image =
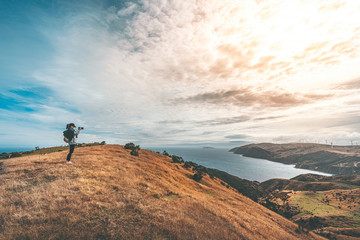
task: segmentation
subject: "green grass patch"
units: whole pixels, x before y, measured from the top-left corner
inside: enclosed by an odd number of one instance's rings
[[[310,193],[306,192],[308,193],[299,194],[295,196],[292,200],[292,204],[297,206],[299,209],[301,213],[305,213],[305,215],[323,215],[334,214],[334,213],[339,211],[339,209],[333,206],[329,205],[326,204],[321,201],[323,197],[324,193]]]
[[[356,189],[360,187],[358,186],[349,184],[340,182],[332,182],[335,184],[341,187],[341,189]]]
[[[348,211],[345,215],[347,217],[350,219],[351,219],[351,226],[355,228],[356,227],[360,227],[360,210],[359,208],[357,209],[352,211]]]

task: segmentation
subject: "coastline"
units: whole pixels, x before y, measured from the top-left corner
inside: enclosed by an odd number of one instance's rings
[[[283,144],[259,143],[261,144],[251,144],[231,149],[229,152],[247,157],[270,160],[269,161],[281,163],[289,165],[295,165],[295,168],[300,169],[316,171],[332,174],[360,174],[359,161],[360,163],[360,147],[356,146],[333,146],[317,144],[303,144],[299,143]]]
[[[306,169],[294,168],[295,164],[291,164],[291,165],[260,158],[255,158],[237,155],[231,153],[228,148],[218,148],[209,150],[200,148],[183,148],[153,148],[149,150],[157,151],[161,153],[165,150],[170,154],[174,154],[182,157],[186,161],[191,161],[206,167],[226,172],[234,176],[251,181],[263,182],[272,179],[277,178],[290,179],[299,175],[310,173],[313,174],[330,176],[332,174]]]

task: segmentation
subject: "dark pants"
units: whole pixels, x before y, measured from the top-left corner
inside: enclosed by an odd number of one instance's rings
[[[74,152],[75,145],[73,144],[69,145],[70,147],[70,148],[69,152],[67,156],[67,161],[70,161],[72,153]]]

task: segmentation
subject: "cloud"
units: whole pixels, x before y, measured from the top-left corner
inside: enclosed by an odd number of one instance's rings
[[[317,101],[324,100],[334,97],[330,94],[304,93],[293,93],[282,91],[268,91],[270,90],[260,91],[253,90],[246,88],[243,89],[231,90],[211,92],[207,93],[201,93],[197,95],[185,98],[179,99],[175,99],[174,102],[179,103],[186,103],[190,104],[192,103],[196,104],[196,103],[219,104],[219,105],[226,104],[232,104],[236,106],[243,107],[253,107],[266,108],[270,107],[279,108],[286,108],[298,106],[300,105],[311,104]]]
[[[46,8],[38,5],[39,19],[32,25],[51,54],[47,54],[46,63],[26,71],[22,79],[15,79],[16,85],[7,86],[6,96],[23,96],[19,106],[36,108],[35,112],[26,116],[30,122],[53,127],[68,122],[77,122],[85,127],[89,134],[88,139],[93,139],[96,134],[105,138],[106,142],[122,143],[130,139],[150,144],[156,140],[159,144],[188,142],[199,143],[204,135],[214,143],[230,136],[261,136],[261,130],[273,135],[283,135],[284,131],[300,131],[297,117],[299,113],[314,113],[320,122],[329,115],[345,116],[356,108],[358,83],[346,81],[359,78],[358,64],[360,27],[357,20],[360,4],[356,1],[345,1],[340,4],[335,1],[245,1],[239,2],[228,0],[190,1],[153,1],[143,0],[119,2],[110,7],[95,1],[90,4],[84,1],[81,8],[73,2],[57,5],[55,1],[51,8],[56,17],[46,13]],[[30,97],[25,101],[26,91],[36,93],[34,86],[46,93],[42,98]],[[2,113],[4,119],[23,118],[14,111],[6,111],[6,116]],[[290,123],[288,128],[282,127],[285,120]],[[7,79],[12,74],[4,74],[1,79]],[[355,104],[349,107],[346,103],[351,101]],[[325,125],[323,132],[329,131]]]
[[[227,125],[239,123],[245,122],[250,120],[251,118],[248,116],[235,116],[237,117],[223,118],[217,118],[209,120],[195,122],[198,123],[196,124],[201,126],[205,125],[210,126],[223,125]]]
[[[269,116],[257,117],[252,120],[258,121],[262,121],[275,120],[279,119],[284,118],[287,116],[285,115],[281,115],[277,116]]]
[[[351,81],[345,82],[343,83],[338,85],[337,87],[336,85],[336,89],[351,90],[356,90],[360,89],[360,79],[356,79]]]
[[[249,137],[248,135],[241,134],[237,134],[235,135],[230,135],[225,137],[225,138],[234,139],[245,139]]]
[[[236,145],[234,146],[240,146],[248,144],[252,143],[251,142],[245,141],[229,141],[229,142],[232,146]]]

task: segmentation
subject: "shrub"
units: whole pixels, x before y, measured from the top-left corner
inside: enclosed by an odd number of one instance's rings
[[[199,166],[199,165],[195,163],[190,161],[186,161],[183,166],[185,168],[190,168],[194,167],[195,168]]]
[[[125,144],[124,148],[126,149],[135,150],[140,150],[140,146],[139,145],[135,145],[135,144],[131,142],[126,144]]]
[[[4,152],[0,155],[0,159],[5,159],[10,157],[10,154],[8,154],[5,152]]]
[[[194,170],[201,173],[208,173],[208,172],[207,168],[201,165],[198,165],[194,167],[193,170]]]
[[[17,152],[12,152],[14,153],[10,153],[10,158],[21,157],[22,156],[21,153]]]
[[[125,143],[124,149],[135,149],[135,144],[131,142],[126,144]]]
[[[192,177],[195,181],[199,182],[203,177],[203,173],[201,172],[196,172]]]
[[[192,167],[191,162],[185,162],[183,166],[185,168],[191,168]]]
[[[106,145],[106,143],[107,142],[103,141],[99,144],[102,145]]]
[[[139,156],[138,150],[136,149],[132,149],[130,153],[131,155],[135,156]]]
[[[126,149],[130,149],[131,150],[130,154],[134,156],[139,156],[139,152],[138,151],[140,150],[140,146],[139,145],[135,145],[135,144],[131,142],[126,144],[125,144],[124,148]]]
[[[162,154],[166,156],[171,157],[171,156],[168,152],[164,150]]]
[[[183,163],[184,162],[183,158],[175,155],[172,155],[171,157],[173,161],[173,163]]]

